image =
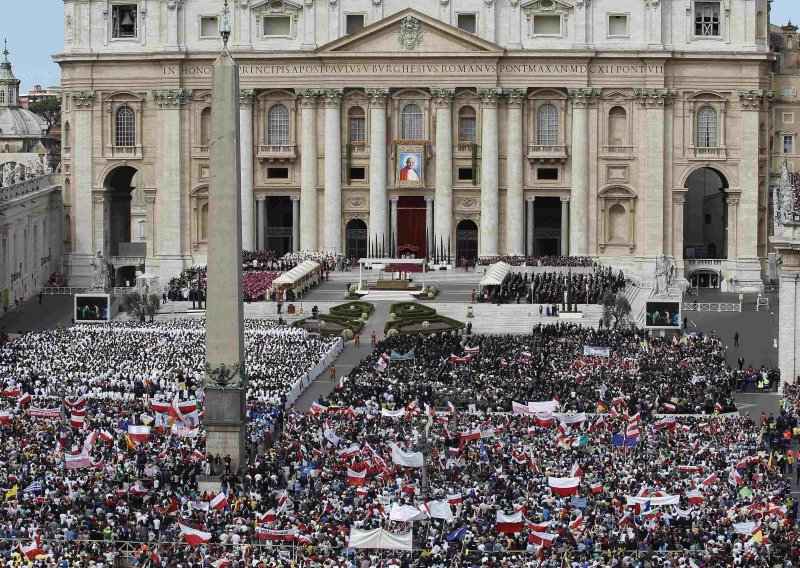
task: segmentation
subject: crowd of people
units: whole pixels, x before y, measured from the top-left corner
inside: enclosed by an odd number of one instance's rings
[[[559,255],[549,256],[532,256],[512,255],[510,256],[480,257],[478,261],[479,265],[487,266],[495,263],[501,261],[514,266],[540,266],[563,267],[586,267],[599,266],[596,262],[589,257],[577,256],[563,256]]]
[[[615,273],[610,267],[597,267],[592,273],[566,274],[559,272],[542,272],[531,274],[515,272],[508,273],[501,284],[485,286],[478,297],[480,302],[503,304],[523,301],[527,303],[551,305],[559,304],[565,302],[565,292],[569,292],[569,301],[573,304],[583,303],[590,304],[599,304],[607,293],[618,293],[626,287],[626,278],[622,272]]]
[[[146,324],[126,323],[27,333],[0,348],[0,375],[4,380],[0,413],[0,492],[5,494],[0,521],[0,564],[23,565],[24,555],[45,552],[31,566],[111,566],[126,542],[140,566],[206,567],[285,566],[510,566],[773,566],[800,558],[795,527],[797,508],[774,451],[785,451],[783,430],[796,428],[800,389],[784,391],[785,416],[755,420],[737,415],[733,397],[738,372],[727,367],[722,340],[701,333],[657,338],[638,330],[596,330],[565,323],[537,327],[527,336],[396,336],[385,339],[349,373],[332,393],[315,401],[308,412],[299,412],[285,396],[338,342],[266,321],[247,321],[248,415],[248,461],[240,470],[231,469],[229,457],[207,453],[203,426],[203,321],[190,319]],[[204,494],[196,489],[199,475],[219,474],[221,490]],[[358,548],[373,530],[384,531],[389,543],[374,549]]]

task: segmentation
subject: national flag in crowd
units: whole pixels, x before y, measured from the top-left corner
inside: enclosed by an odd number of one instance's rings
[[[232,561],[225,559],[219,559],[211,563],[212,568],[228,568],[232,565]]]
[[[384,353],[379,356],[374,368],[380,372],[384,372],[388,368],[388,364],[390,360],[390,356]]]
[[[143,443],[147,442],[149,437],[150,431],[150,427],[143,425],[129,425],[127,430],[129,439],[135,443]]]
[[[445,535],[445,540],[448,542],[461,542],[465,539],[467,528],[466,526],[462,526]]]
[[[446,497],[449,504],[454,505],[460,504],[463,501],[461,493],[454,493],[450,494],[446,494],[448,495]]]
[[[671,413],[675,413],[677,411],[677,407],[674,403],[670,402],[666,402],[665,404],[664,402],[664,408],[667,412]]]
[[[347,468],[347,472],[348,482],[351,486],[363,487],[366,482],[366,470],[361,471],[357,471]]]
[[[528,539],[529,543],[537,545],[546,548],[552,547],[553,543],[557,536],[556,534],[535,531],[530,534]]]
[[[39,556],[45,554],[44,550],[41,549],[40,544],[40,538],[38,537],[27,546],[19,545],[19,549],[22,554],[29,560],[34,560]]]
[[[472,359],[473,358],[469,355],[465,355],[464,357],[460,357],[454,354],[451,354],[450,359],[451,362],[456,363],[470,363]]]
[[[451,413],[455,413],[456,409],[454,405],[448,400],[446,404],[447,410],[447,412]]]
[[[523,514],[519,511],[511,515],[508,515],[501,511],[497,511],[496,518],[496,528],[497,532],[509,534],[510,533],[521,532],[523,520]]]
[[[204,532],[179,523],[179,528],[187,543],[191,546],[197,546],[209,542],[212,536],[212,534],[208,532]]]
[[[140,485],[138,481],[130,488],[130,493],[134,495],[141,496],[145,495],[148,493],[148,489]]]
[[[153,412],[166,414],[170,412],[171,404],[167,401],[159,401],[155,400],[151,402],[151,408]]]
[[[0,424],[9,424],[12,422],[13,418],[13,414],[9,411],[2,411],[4,412],[0,412]]]
[[[35,493],[42,493],[42,486],[40,482],[33,482],[24,489],[23,492],[24,494]]]
[[[690,490],[686,492],[686,498],[690,504],[698,504],[703,502],[704,496],[700,491],[696,490]]]
[[[226,493],[221,492],[213,498],[210,502],[210,507],[215,510],[224,510],[227,505],[228,505]]]
[[[704,479],[701,483],[704,486],[708,486],[714,483],[718,480],[718,477],[716,473],[712,473]]]
[[[75,410],[71,412],[70,419],[70,425],[74,428],[80,429],[83,428],[85,421],[85,410]]]
[[[308,413],[311,415],[314,415],[326,412],[328,409],[327,407],[320,404],[316,402],[312,402],[312,403],[311,407]]]
[[[677,420],[673,417],[665,417],[655,422],[655,427],[658,429],[665,429],[674,430],[677,425]]]
[[[584,520],[582,512],[579,510],[577,511],[578,515],[577,518],[573,520],[571,520],[569,526],[571,531],[572,530],[576,530],[582,526]]]
[[[603,491],[603,487],[602,483],[597,482],[590,485],[590,489],[591,493],[595,494],[599,494]]]
[[[548,477],[548,484],[552,492],[560,496],[570,496],[577,493],[581,479],[580,477]]]
[[[79,398],[73,401],[65,398],[64,403],[69,409],[77,409],[84,408],[86,404],[86,400],[85,396],[80,396]]]
[[[28,393],[24,393],[19,396],[17,400],[17,404],[22,405],[30,403],[32,398],[30,394]]]
[[[7,387],[3,389],[2,394],[4,396],[14,398],[19,397],[21,392],[20,387],[15,385],[16,386]]]

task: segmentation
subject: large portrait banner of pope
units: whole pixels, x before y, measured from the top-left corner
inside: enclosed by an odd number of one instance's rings
[[[424,187],[424,154],[423,149],[419,148],[397,147],[397,181],[401,187]]]

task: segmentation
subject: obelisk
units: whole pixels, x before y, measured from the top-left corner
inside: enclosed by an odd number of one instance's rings
[[[212,92],[210,158],[209,219],[207,285],[205,405],[206,452],[223,459],[230,454],[232,470],[238,469],[245,459],[246,401],[246,374],[244,366],[244,326],[241,296],[242,285],[240,163],[239,130],[239,72],[237,64],[227,49],[230,30],[227,0],[223,8],[221,32],[224,45],[223,50],[212,66]]]

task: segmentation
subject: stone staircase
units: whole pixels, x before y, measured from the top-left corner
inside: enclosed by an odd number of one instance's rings
[[[468,319],[466,315],[469,304],[463,303],[435,303],[430,305],[441,315],[467,323],[472,322],[472,334],[529,334],[535,325],[541,324],[553,324],[563,320],[589,327],[597,327],[602,313],[602,307],[598,305],[578,305],[578,309],[583,312],[583,319],[565,320],[555,317],[539,316],[539,304],[504,304],[499,306],[495,304],[472,304],[474,318]]]

